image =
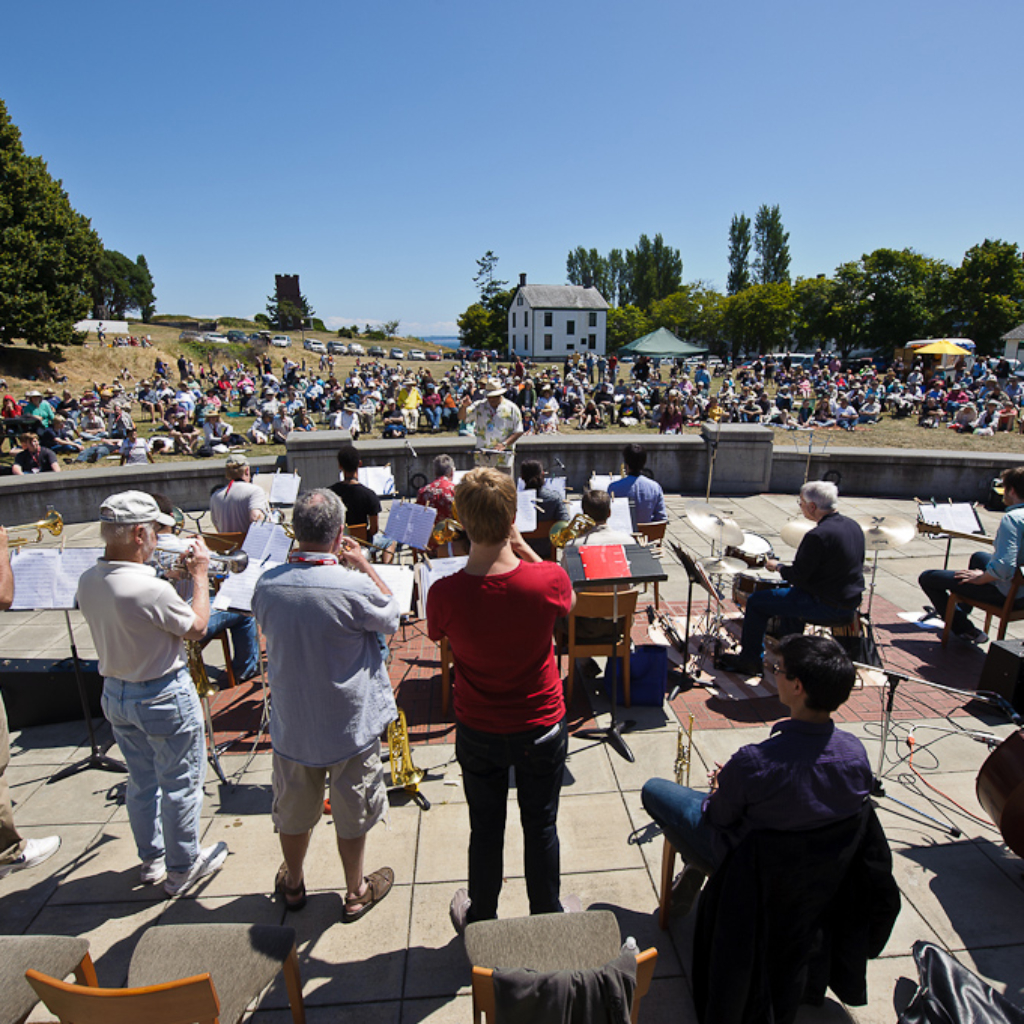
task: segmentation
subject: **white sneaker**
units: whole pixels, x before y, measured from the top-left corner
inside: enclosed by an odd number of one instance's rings
[[[0,879],[16,872],[37,866],[44,862],[57,852],[61,845],[61,836],[50,836],[44,838],[27,840],[25,848],[21,854],[11,863],[0,867]]]
[[[142,884],[158,884],[164,881],[167,876],[164,855],[147,860],[142,863],[140,874],[140,880]]]
[[[214,845],[201,850],[198,857],[187,872],[179,872],[167,871],[164,886],[164,890],[166,894],[173,897],[183,894],[202,878],[214,873],[222,867],[228,854],[228,848],[224,842],[219,842]]]

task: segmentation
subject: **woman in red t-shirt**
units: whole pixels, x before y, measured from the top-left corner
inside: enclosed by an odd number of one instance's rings
[[[511,477],[495,469],[476,469],[456,487],[456,509],[472,545],[465,569],[430,586],[427,604],[428,634],[433,641],[447,636],[455,665],[454,706],[457,726],[456,749],[470,815],[469,888],[457,890],[449,909],[454,927],[461,933],[469,921],[496,918],[503,873],[502,858],[510,766],[515,766],[517,795],[524,829],[525,874],[531,914],[564,910],[559,894],[560,869],[557,813],[567,746],[563,689],[553,652],[552,636],[555,619],[571,612],[576,599],[565,571],[554,563],[541,561],[515,529],[516,489]],[[574,896],[564,902],[579,904]]]

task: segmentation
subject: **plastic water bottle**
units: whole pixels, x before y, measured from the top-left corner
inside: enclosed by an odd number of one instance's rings
[[[628,953],[635,956],[639,951],[637,943],[633,936],[628,936],[621,948],[621,953]]]

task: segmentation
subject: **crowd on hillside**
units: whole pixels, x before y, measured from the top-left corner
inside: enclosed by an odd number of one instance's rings
[[[157,358],[151,377],[135,382],[126,368],[115,383],[97,383],[80,393],[30,390],[21,401],[5,394],[0,415],[12,451],[26,431],[37,435],[43,448],[71,460],[91,461],[120,454],[122,463],[145,462],[158,453],[217,455],[238,446],[282,444],[291,430],[344,429],[357,436],[403,437],[413,432],[460,431],[459,409],[468,395],[474,402],[498,386],[521,408],[526,433],[642,426],[670,434],[706,421],[762,424],[791,429],[863,429],[885,417],[914,418],[923,427],[940,427],[983,435],[1024,428],[1024,385],[1006,360],[959,361],[955,366],[936,370],[925,357],[917,357],[908,369],[897,363],[883,370],[863,359],[852,366],[818,351],[813,357],[767,356],[732,368],[715,361],[691,362],[643,357],[625,364],[613,356],[578,355],[560,364],[519,361],[498,365],[461,361],[435,379],[431,367],[410,368],[377,360],[359,360],[346,375],[335,375],[332,357],[313,367],[285,357],[278,373],[267,354],[254,366],[238,362],[217,368],[181,357],[174,368]],[[247,431],[237,433],[230,421],[241,416],[255,417]],[[149,437],[139,437],[138,422],[150,424]]]

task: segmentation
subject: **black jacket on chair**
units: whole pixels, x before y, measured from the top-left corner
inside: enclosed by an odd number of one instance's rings
[[[892,874],[892,859],[888,844],[872,805],[868,801],[859,815],[815,829],[800,832],[760,830],[748,834],[708,881],[700,900],[694,942],[693,967],[694,997],[699,1020],[708,1024],[786,1024],[794,1019],[801,1002],[821,1003],[827,985],[850,1006],[867,1002],[866,963],[883,949],[900,909],[900,895]]]

